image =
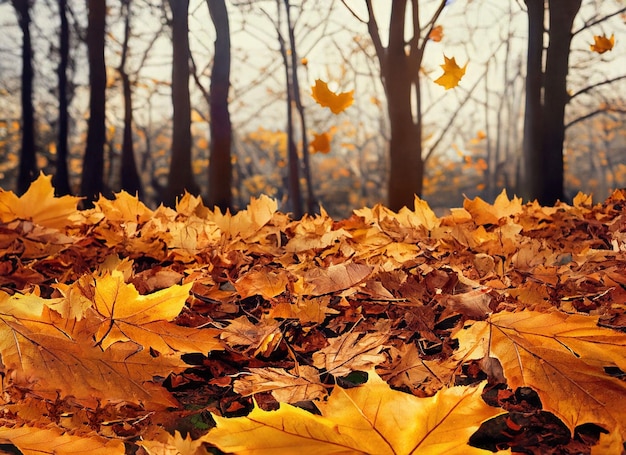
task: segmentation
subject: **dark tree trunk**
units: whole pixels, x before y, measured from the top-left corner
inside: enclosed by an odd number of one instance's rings
[[[192,194],[198,194],[199,190],[194,180],[192,165],[191,115],[189,84],[190,70],[189,63],[190,55],[188,31],[188,14],[189,0],[168,0],[172,13],[172,30],[173,52],[172,77],[173,127],[172,149],[166,198],[166,203],[171,206],[176,203],[176,199],[186,191]]]
[[[32,60],[33,54],[30,31],[31,18],[30,13],[31,4],[29,0],[10,0],[17,14],[19,25],[22,32],[22,60],[21,93],[22,122],[21,129],[21,149],[19,163],[17,183],[17,194],[23,194],[37,175],[37,170],[35,146],[34,108],[33,103],[33,80],[34,76]]]
[[[103,178],[104,170],[104,146],[106,138],[105,97],[107,80],[104,54],[106,17],[107,11],[106,0],[88,0],[88,26],[87,35],[89,70],[90,96],[90,115],[88,122],[87,142],[83,166],[81,185],[81,195],[85,197],[88,207],[104,190]]]
[[[550,16],[549,22],[550,32],[549,45],[547,50],[544,86],[544,103],[542,121],[543,128],[541,149],[544,161],[541,167],[543,174],[541,189],[537,196],[540,203],[544,205],[552,205],[558,200],[564,200],[564,175],[563,146],[565,135],[564,117],[566,104],[570,101],[567,91],[567,81],[568,67],[573,21],[581,6],[581,0],[549,0]]]
[[[126,70],[126,62],[128,51],[128,45],[130,34],[131,0],[122,0],[122,5],[125,15],[125,29],[122,50],[121,62],[118,70],[120,74],[122,82],[124,105],[124,124],[122,150],[121,173],[121,188],[131,194],[136,194],[139,198],[143,198],[142,186],[137,168],[134,152],[132,123],[133,123],[132,88],[130,78]]]
[[[542,184],[541,170],[543,158],[541,153],[542,115],[543,110],[541,97],[543,82],[543,43],[545,8],[543,0],[525,0],[527,6],[528,24],[527,71],[526,77],[524,123],[523,152],[525,163],[524,175],[525,187],[524,195],[531,200],[537,198]]]
[[[230,119],[228,99],[230,84],[230,35],[228,14],[224,0],[207,0],[208,9],[216,31],[215,52],[211,74],[210,93],[210,136],[209,186],[208,201],[209,206],[217,206],[224,212],[228,209],[232,209],[232,198],[231,194],[232,178],[231,151],[232,128]]]
[[[292,214],[295,219],[300,219],[303,213],[300,184],[300,163],[297,148],[294,137],[293,116],[293,91],[294,89],[291,76],[290,65],[285,42],[280,30],[280,13],[281,9],[280,0],[276,0],[278,15],[278,22],[277,31],[281,54],[285,71],[285,77],[287,88],[287,143],[288,173],[288,191]]]
[[[69,182],[68,157],[69,116],[68,111],[69,100],[67,71],[69,64],[69,44],[70,32],[67,14],[67,0],[59,0],[60,30],[60,61],[57,69],[58,81],[59,113],[59,120],[57,144],[56,165],[56,171],[53,177],[53,183],[56,195],[66,195],[71,193]]]
[[[291,7],[289,0],[284,0],[286,12],[286,19],[288,31],[290,51],[291,83],[293,90],[293,99],[300,118],[300,126],[302,137],[302,161],[305,184],[306,184],[306,198],[307,202],[306,209],[309,214],[313,214],[316,210],[316,203],[312,183],[310,160],[308,147],[306,120],[304,106],[300,94],[300,90],[298,74],[298,55],[296,49],[296,43],[294,26],[291,19],[290,9]]]

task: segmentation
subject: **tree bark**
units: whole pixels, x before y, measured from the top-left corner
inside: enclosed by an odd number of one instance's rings
[[[582,0],[549,0],[550,16],[549,22],[550,34],[549,45],[547,50],[544,86],[544,101],[542,121],[542,131],[541,152],[545,160],[541,167],[542,175],[540,191],[537,196],[539,201],[542,205],[552,205],[558,200],[564,200],[564,173],[563,146],[565,135],[564,117],[566,104],[570,101],[567,91],[567,77],[569,66],[569,58],[573,21],[581,6]]]
[[[224,0],[207,0],[209,12],[216,31],[215,50],[211,74],[210,93],[210,137],[209,184],[208,202],[209,206],[217,206],[224,212],[228,209],[232,209],[232,195],[231,191],[232,181],[231,147],[232,135],[232,127],[230,118],[228,98],[230,85],[230,72],[231,54],[229,21],[228,14]]]
[[[543,109],[541,96],[543,84],[543,43],[545,8],[544,0],[524,0],[527,6],[528,22],[528,38],[524,122],[523,151],[525,163],[523,178],[525,182],[524,195],[531,200],[538,197],[542,183],[542,154],[541,149],[542,121]]]
[[[194,180],[192,167],[191,114],[189,83],[190,72],[189,63],[190,53],[188,31],[188,14],[189,0],[168,0],[172,13],[172,31],[173,53],[172,76],[173,128],[172,148],[167,190],[166,191],[166,203],[171,206],[176,203],[176,199],[186,191],[192,194],[198,194],[199,190]]]
[[[33,65],[33,53],[30,30],[31,18],[30,12],[31,8],[30,0],[10,0],[17,14],[19,25],[22,32],[22,60],[21,93],[22,122],[21,129],[21,148],[19,162],[17,184],[17,193],[22,194],[27,190],[31,182],[36,178],[37,170],[35,143],[34,111],[33,100],[33,80],[34,76]]]
[[[59,113],[56,161],[56,171],[53,177],[53,183],[56,195],[67,195],[71,193],[69,182],[68,157],[69,116],[68,109],[69,104],[68,81],[67,71],[69,64],[69,42],[70,34],[69,23],[67,15],[67,0],[59,0],[60,30],[60,45],[59,49],[60,57],[60,61],[57,68],[58,82]]]
[[[122,0],[122,6],[125,16],[125,26],[124,37],[122,45],[122,53],[120,65],[118,69],[121,77],[123,93],[124,107],[124,124],[122,150],[121,175],[121,188],[131,194],[136,194],[139,198],[143,198],[143,193],[134,153],[133,134],[133,118],[132,87],[129,75],[126,70],[126,63],[128,52],[130,33],[131,4],[132,0]]]
[[[90,95],[90,115],[88,122],[87,142],[84,159],[81,184],[81,195],[85,197],[85,205],[90,206],[100,193],[104,192],[103,176],[104,172],[104,146],[106,138],[105,98],[107,79],[104,53],[106,18],[107,11],[106,0],[88,0],[88,25],[87,36],[89,71]]]

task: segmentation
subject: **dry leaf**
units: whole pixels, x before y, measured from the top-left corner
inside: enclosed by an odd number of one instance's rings
[[[464,75],[467,66],[467,62],[462,68],[458,66],[454,58],[449,58],[444,55],[444,64],[440,66],[444,71],[443,75],[438,78],[434,82],[446,88],[446,90],[453,88],[457,86]]]
[[[386,356],[380,352],[387,347],[384,344],[389,336],[385,333],[368,333],[350,332],[335,338],[331,338],[328,346],[313,354],[313,363],[317,368],[324,369],[326,372],[335,376],[345,376],[354,370],[367,371],[386,360]]]
[[[339,93],[335,93],[329,90],[327,83],[319,79],[317,79],[314,86],[311,87],[312,91],[312,96],[317,103],[323,107],[327,107],[335,114],[339,114],[354,103],[353,95],[354,91]]]
[[[217,424],[202,440],[214,444],[223,451],[244,454],[290,455],[296,453],[304,455],[360,453],[364,454],[395,455],[423,453],[444,454],[483,454],[488,452],[466,445],[469,437],[483,421],[502,412],[496,408],[488,407],[481,398],[482,387],[456,387],[442,390],[431,398],[419,398],[392,389],[374,373],[370,371],[368,383],[347,390],[337,386],[327,402],[318,404],[322,415],[318,416],[287,404],[281,404],[279,410],[267,412],[256,407],[248,416],[235,418],[213,416]]]
[[[594,44],[590,45],[590,49],[595,52],[602,54],[613,49],[615,42],[615,38],[613,33],[610,38],[607,38],[606,35],[599,36],[597,35],[594,36]]]

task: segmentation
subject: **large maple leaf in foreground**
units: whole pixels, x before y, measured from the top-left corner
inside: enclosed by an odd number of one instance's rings
[[[393,390],[375,372],[370,372],[368,382],[362,386],[346,389],[336,387],[327,402],[317,404],[322,416],[312,414],[294,406],[282,404],[277,411],[264,411],[256,407],[248,416],[236,418],[214,417],[218,427],[209,432],[202,440],[218,446],[222,450],[239,454],[297,454],[304,455],[355,453],[390,455],[427,453],[468,454],[488,453],[469,446],[465,443],[483,421],[501,413],[500,409],[488,406],[481,398],[482,387],[455,387],[442,390],[432,397],[420,398],[401,392]]]
[[[597,326],[597,317],[582,315],[569,315],[556,311],[548,313],[526,311],[518,313],[503,312],[493,315],[487,321],[475,322],[467,329],[459,332],[460,351],[458,355],[467,359],[494,357],[500,361],[508,384],[511,388],[530,387],[539,393],[544,409],[553,413],[565,422],[573,432],[576,426],[587,423],[595,423],[626,438],[626,411],[618,403],[623,403],[626,392],[626,383],[606,374],[604,367],[616,367],[626,372],[626,334]]]

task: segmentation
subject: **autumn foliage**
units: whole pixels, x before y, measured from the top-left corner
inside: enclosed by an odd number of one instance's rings
[[[41,176],[22,197],[0,191],[0,346],[2,381],[0,441],[17,446],[23,453],[84,453],[203,454],[216,448],[227,453],[284,454],[301,453],[436,454],[508,452],[621,454],[626,438],[625,384],[626,358],[626,192],[618,191],[600,205],[580,193],[571,204],[543,207],[501,194],[492,205],[478,198],[440,218],[418,197],[413,208],[393,212],[382,206],[355,210],[350,218],[334,221],[325,212],[296,221],[278,210],[276,201],[266,197],[252,200],[247,209],[234,215],[205,207],[200,199],[186,194],[173,210],[162,206],[153,211],[125,192],[110,200],[100,198],[93,209],[77,210],[78,198],[55,198],[49,177]]]

